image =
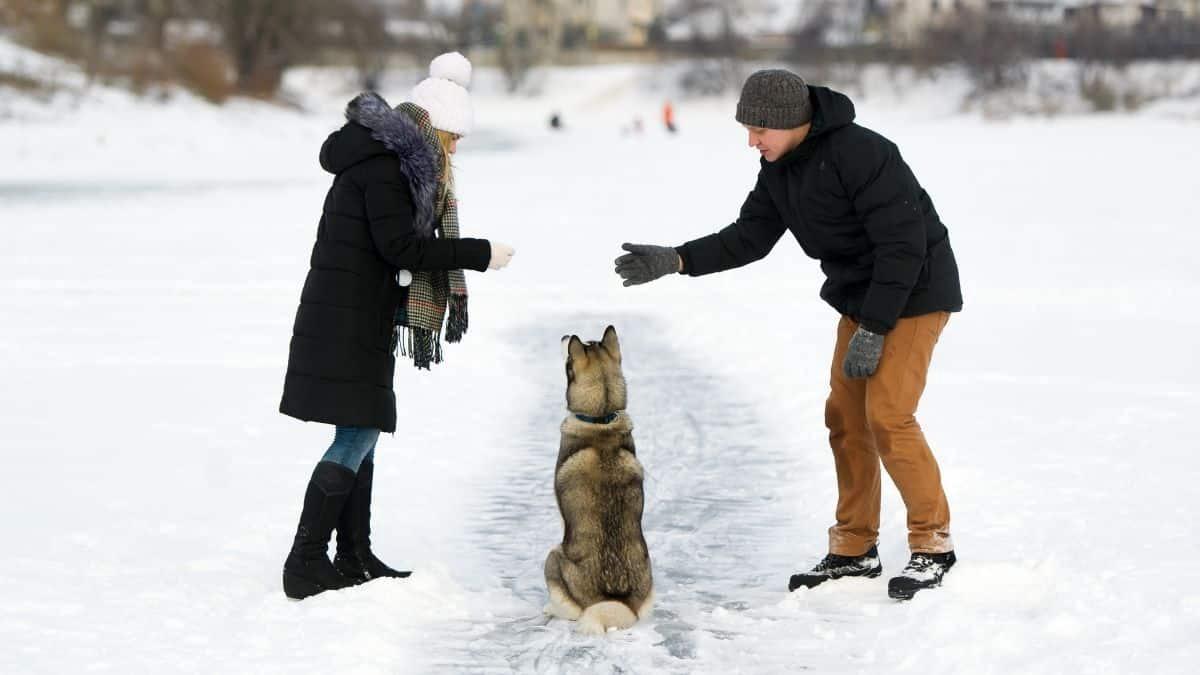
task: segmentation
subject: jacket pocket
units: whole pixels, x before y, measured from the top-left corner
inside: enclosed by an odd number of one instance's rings
[[[926,289],[930,287],[937,278],[937,271],[948,247],[948,239],[944,238],[942,240],[928,248],[916,285],[913,289]]]
[[[913,290],[924,290],[930,287],[932,275],[931,269],[932,265],[932,258],[927,255],[922,265]]]

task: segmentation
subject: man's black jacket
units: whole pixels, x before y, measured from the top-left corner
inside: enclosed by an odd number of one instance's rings
[[[827,278],[820,296],[841,313],[852,317],[873,332],[888,333],[899,318],[939,311],[960,311],[962,302],[958,271],[947,233],[929,197],[902,158],[896,145],[877,133],[854,123],[854,106],[847,96],[824,87],[810,87],[814,111],[811,132],[800,145],[774,162],[762,161],[757,183],[743,205],[738,220],[717,233],[678,246],[686,274],[700,276],[746,265],[767,255],[785,231],[789,229],[807,255],[819,260]]]

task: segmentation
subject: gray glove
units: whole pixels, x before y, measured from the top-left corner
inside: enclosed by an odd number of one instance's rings
[[[853,379],[866,378],[874,374],[883,351],[884,335],[873,333],[859,326],[851,338],[848,347],[848,351],[843,363],[843,371],[846,376]]]
[[[643,284],[668,274],[680,272],[680,257],[674,248],[662,246],[640,245],[625,243],[621,249],[630,252],[615,259],[616,271],[624,280],[623,286]]]

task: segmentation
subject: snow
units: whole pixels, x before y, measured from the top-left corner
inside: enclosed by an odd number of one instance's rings
[[[279,578],[308,474],[332,437],[331,430],[276,414],[292,321],[328,177],[316,166],[316,152],[353,90],[342,77],[310,70],[289,78],[309,112],[244,101],[220,109],[178,93],[163,105],[96,88],[80,104],[18,102],[25,114],[0,124],[0,223],[0,357],[5,561],[0,583],[0,672],[659,672],[1184,673],[1200,658],[1200,544],[1197,537],[1200,370],[1195,351],[1199,295],[1194,154],[1200,135],[1194,119],[1153,113],[991,121],[946,107],[932,88],[905,102],[885,92],[859,99],[860,121],[896,140],[948,224],[963,275],[966,309],[951,320],[938,348],[919,416],[940,462],[954,517],[958,563],[941,587],[901,604],[886,598],[886,580],[906,563],[903,505],[886,480],[880,549],[885,575],[787,593],[787,578],[823,556],[836,495],[822,412],[836,317],[817,297],[820,269],[785,238],[764,262],[722,275],[623,288],[611,270],[622,241],[677,244],[728,224],[753,182],[756,163],[726,100],[676,100],[679,136],[656,125],[664,93],[632,67],[548,71],[537,96],[503,97],[496,73],[480,69],[476,110],[481,129],[459,145],[458,176],[464,232],[513,243],[518,253],[508,270],[470,275],[472,329],[432,374],[398,369],[401,431],[380,441],[373,541],[383,560],[417,573],[295,603],[283,598]],[[638,449],[647,474],[645,526],[658,590],[654,615],[628,632],[588,638],[544,617],[543,557],[562,534],[551,487],[564,385],[558,341],[567,332],[596,340],[609,322],[620,331]],[[398,101],[416,74],[389,80],[383,93]],[[566,131],[552,133],[545,121],[553,109],[562,111]],[[620,133],[636,115],[647,123],[641,137]]]

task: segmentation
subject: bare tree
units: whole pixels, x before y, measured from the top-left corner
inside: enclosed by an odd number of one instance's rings
[[[367,0],[216,0],[213,4],[213,19],[221,26],[223,42],[234,66],[237,89],[247,93],[270,94],[277,90],[284,72],[289,67],[314,60],[323,47],[338,46],[347,49],[364,82],[371,85],[382,70],[390,44],[383,13],[378,5]]]
[[[811,64],[824,62],[829,53],[827,35],[834,25],[835,0],[818,0],[808,4],[808,12],[800,18],[791,30],[787,57],[789,61]]]
[[[1021,23],[997,13],[962,11],[954,19],[928,28],[921,45],[916,51],[917,61],[929,64],[951,62],[961,63],[966,69],[978,93],[992,91],[1025,83],[1028,77],[1030,59],[1044,51],[1043,44],[1048,40],[1036,27]]]
[[[714,94],[739,85],[743,78],[741,63],[748,53],[749,41],[738,29],[755,3],[748,1],[687,0],[678,5],[673,18],[676,25],[684,28],[686,39],[674,44],[675,50],[693,58],[692,64],[683,74],[680,84],[687,91],[703,94]]]
[[[338,45],[347,51],[355,68],[361,88],[374,91],[379,85],[379,79],[386,67],[389,53],[393,45],[387,29],[387,18],[384,12],[378,5],[359,0],[329,3],[328,9],[331,31],[337,38]]]
[[[270,94],[276,91],[286,68],[296,63],[317,42],[321,4],[316,0],[217,0],[213,5],[214,18],[221,27],[224,45],[230,56],[235,70],[237,90],[248,93]]]
[[[557,55],[562,36],[557,4],[554,0],[505,0],[503,18],[500,31],[498,57],[510,91],[516,91],[525,81],[533,66],[553,61]]]

